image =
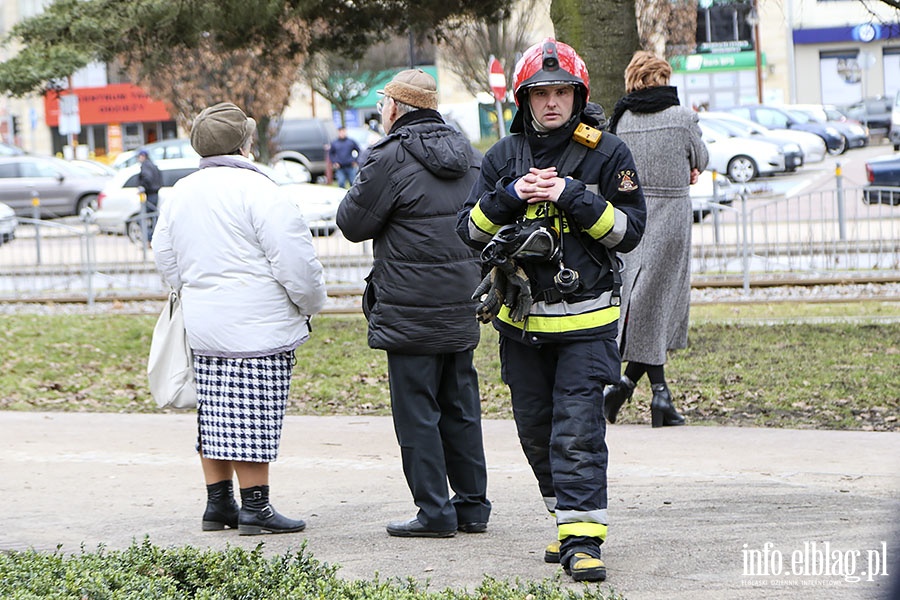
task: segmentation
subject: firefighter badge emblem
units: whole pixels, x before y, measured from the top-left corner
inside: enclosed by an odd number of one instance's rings
[[[623,170],[618,173],[617,178],[619,180],[618,191],[623,192],[633,192],[639,188],[635,182],[635,173],[631,170]]]

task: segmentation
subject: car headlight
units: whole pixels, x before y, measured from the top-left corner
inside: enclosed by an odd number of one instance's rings
[[[850,130],[854,135],[864,136],[868,135],[868,132],[861,126],[857,125],[853,124],[855,125],[851,125]]]

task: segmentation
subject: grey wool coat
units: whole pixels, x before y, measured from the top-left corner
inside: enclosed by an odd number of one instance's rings
[[[615,133],[626,142],[634,156],[647,207],[646,227],[642,241],[634,250],[622,256],[624,264],[621,317],[619,324],[619,340],[623,360],[655,365],[665,364],[668,351],[687,347],[690,294],[690,258],[692,210],[689,188],[691,169],[705,170],[708,162],[708,151],[702,140],[696,113],[682,106],[671,106],[657,113],[635,113],[627,110],[619,120]]]

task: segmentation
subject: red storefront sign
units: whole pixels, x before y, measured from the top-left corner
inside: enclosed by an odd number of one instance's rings
[[[111,84],[104,87],[76,88],[72,90],[78,97],[80,124],[85,125],[136,122],[167,121],[172,119],[164,102],[153,99],[139,87],[128,83]],[[48,126],[58,126],[60,113],[59,96],[56,92],[49,92],[44,95],[45,119]],[[61,93],[71,93],[67,89]]]

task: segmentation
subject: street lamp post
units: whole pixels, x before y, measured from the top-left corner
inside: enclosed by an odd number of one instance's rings
[[[759,27],[760,23],[760,19],[758,11],[758,0],[754,0],[752,9],[748,15],[746,20],[753,30],[753,37],[755,53],[757,93],[757,99],[759,104],[763,104],[763,86],[762,63],[762,57],[760,39],[760,32]]]

